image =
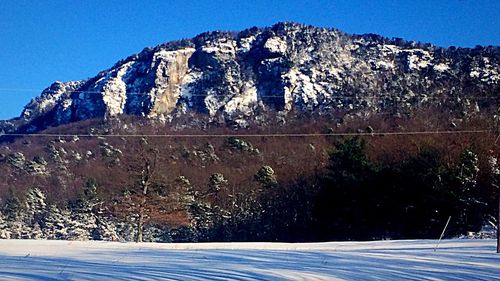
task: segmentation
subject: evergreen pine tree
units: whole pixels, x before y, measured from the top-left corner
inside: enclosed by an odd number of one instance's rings
[[[97,216],[96,217],[96,227],[93,229],[92,234],[92,240],[96,240],[115,241],[118,240],[118,235],[116,229],[117,228],[112,220],[109,219],[101,215]]]
[[[42,227],[44,223],[44,218],[46,214],[46,205],[45,201],[46,197],[44,193],[40,189],[36,188],[30,188],[27,192],[22,215],[24,224],[23,225],[23,238],[30,239],[39,239],[43,237]]]
[[[171,238],[168,231],[166,231],[156,226],[152,225],[148,225],[144,227],[143,238],[143,242],[171,242]]]
[[[468,231],[479,231],[482,225],[482,215],[480,211],[481,206],[483,203],[478,201],[479,196],[477,194],[477,182],[479,171],[479,162],[477,154],[472,151],[467,149],[460,156],[460,161],[458,166],[452,174],[456,179],[449,184],[456,187],[451,191],[455,194],[457,218],[455,217],[456,224],[458,224],[458,228],[461,229],[462,234]]]
[[[99,203],[96,195],[97,185],[94,179],[89,179],[85,185],[84,193],[73,205],[71,209],[71,219],[69,224],[68,235],[69,240],[88,240],[92,238],[94,231],[97,226],[97,217],[94,212],[94,207]]]
[[[206,197],[209,197],[211,202],[210,206],[210,210],[209,214],[213,215],[210,221],[212,225],[209,235],[211,240],[224,241],[230,239],[230,234],[228,224],[232,216],[231,212],[227,208],[227,186],[228,182],[225,178],[223,174],[219,173],[215,173],[210,176],[208,184],[209,192]]]
[[[44,234],[47,239],[51,239],[64,240],[68,238],[68,227],[71,214],[69,210],[65,209],[61,210],[55,205],[51,205],[48,209],[47,216],[46,214],[45,221]]]
[[[255,176],[256,181],[260,183],[264,188],[271,188],[276,186],[278,182],[277,181],[275,173],[271,166],[269,166],[265,165],[260,168]]]
[[[24,219],[23,212],[20,200],[16,196],[12,196],[7,199],[4,210],[7,221],[7,229],[10,235],[10,239],[22,239],[26,237],[26,234],[30,232],[26,227],[24,223]]]
[[[189,241],[193,242],[206,241],[210,241],[210,231],[212,230],[214,223],[214,215],[211,204],[206,201],[206,195],[201,194],[195,190],[189,180],[185,176],[181,176],[176,180],[176,184],[180,187],[184,195],[182,199],[182,202],[189,214],[191,220],[190,222],[190,226],[186,227],[182,227],[172,233],[173,239],[177,241]],[[216,174],[217,176],[212,175],[209,181],[209,188],[210,188],[208,196],[213,196],[221,189],[221,184],[225,183],[225,180],[222,174]]]
[[[39,223],[35,223],[33,227],[31,228],[30,239],[34,239],[37,240],[45,238],[45,236]]]
[[[116,234],[117,232],[117,238],[121,241],[133,241],[136,239],[137,235],[137,226],[135,222],[131,221],[122,221],[115,224]]]
[[[371,239],[371,233],[366,229],[367,225],[366,222],[374,210],[368,211],[368,205],[374,202],[370,194],[371,182],[376,170],[375,166],[368,158],[366,152],[366,144],[364,140],[360,138],[349,138],[342,143],[336,146],[335,150],[329,153],[329,161],[326,175],[322,180],[322,188],[317,197],[317,202],[315,211],[318,221],[319,233],[324,236],[320,239]]]
[[[68,225],[68,240],[91,240],[91,235],[93,231],[96,227],[96,219],[93,213],[84,205],[80,205],[72,210],[70,218],[71,218]]]
[[[8,229],[8,226],[6,218],[1,210],[0,211],[0,239],[9,239],[10,237],[10,233]]]
[[[8,221],[8,230],[10,233],[10,238],[13,239],[27,239],[26,236],[29,232],[24,225],[19,219],[18,217]]]
[[[169,235],[172,240],[176,242],[197,242],[199,234],[197,228],[198,224],[200,223],[202,218],[200,216],[201,214],[196,213],[197,208],[199,193],[194,190],[192,185],[190,181],[184,176],[180,176],[174,181],[179,190],[181,195],[181,203],[189,215],[190,222],[189,225],[174,229],[170,231]]]

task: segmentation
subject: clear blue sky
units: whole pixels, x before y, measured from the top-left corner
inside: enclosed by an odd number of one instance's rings
[[[0,0],[0,89],[36,89],[32,92],[0,90],[0,120],[18,116],[26,103],[54,81],[78,80],[90,77],[111,66],[120,59],[138,52],[144,48],[172,40],[192,37],[202,32],[212,30],[239,30],[254,26],[268,26],[280,21],[292,21],[324,27],[334,27],[350,33],[376,33],[389,37],[397,37],[431,43],[441,46],[457,46],[472,47],[476,45],[500,45],[500,0],[436,0],[430,1],[387,0],[373,1],[347,0],[342,1],[330,0],[279,0],[228,1],[210,0],[191,1],[145,0],[130,1],[124,0]]]

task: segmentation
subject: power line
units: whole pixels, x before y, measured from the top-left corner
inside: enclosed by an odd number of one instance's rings
[[[206,95],[200,94],[190,94],[186,97],[238,97],[238,94],[228,95],[212,95],[204,94]],[[23,89],[10,89],[0,88],[0,91],[4,91],[8,93],[5,94],[14,94],[14,92],[41,92],[37,90]],[[94,94],[103,94],[105,91],[85,91],[76,90],[72,91],[64,91],[61,93],[73,93]],[[149,92],[125,92],[125,95],[130,96],[128,95],[143,96],[149,96],[153,94]],[[284,98],[284,95],[261,95],[260,98]],[[59,91],[53,90],[46,90],[41,93],[55,93]],[[337,97],[350,97],[355,98],[355,96],[334,96]]]
[[[35,89],[9,88],[0,88],[0,92],[7,92],[4,94],[14,94],[14,92],[25,92],[48,93],[53,93],[60,92],[57,90],[42,90],[42,91]],[[469,98],[482,99],[500,99],[500,96],[469,96],[465,95],[463,96],[456,96],[434,97],[425,97],[421,96],[409,97],[412,98],[439,99]],[[336,94],[329,97],[332,98],[370,98],[391,97],[395,96],[392,94],[385,94],[377,96],[368,96],[364,97],[353,95],[340,95]],[[106,91],[73,90],[63,91],[60,93],[72,93],[95,94],[102,94]],[[232,95],[210,95],[196,94],[192,94],[188,96],[195,97],[238,97],[238,94]],[[127,95],[148,96],[152,94],[151,92],[127,92],[126,90],[125,94]],[[260,98],[284,98],[284,95],[261,95]]]
[[[64,137],[99,138],[104,138],[108,137],[115,138],[134,138],[138,137],[145,138],[216,138],[239,137],[243,138],[246,137],[274,137],[279,138],[314,137],[343,136],[383,136],[392,135],[390,136],[399,135],[426,135],[449,134],[482,134],[492,132],[489,130],[458,130],[454,131],[450,130],[441,130],[436,131],[421,131],[399,132],[376,132],[368,133],[370,132],[360,133],[300,133],[266,134],[72,134],[64,133],[66,134],[48,133],[0,133],[0,136],[17,137]]]
[[[0,91],[11,92],[43,92],[38,89],[31,89],[15,88],[0,88]]]

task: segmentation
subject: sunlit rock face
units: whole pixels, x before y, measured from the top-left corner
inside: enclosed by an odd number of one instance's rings
[[[242,125],[268,111],[275,111],[285,116],[290,111],[308,111],[320,114],[328,112],[380,112],[397,103],[399,107],[411,109],[426,103],[447,100],[471,101],[468,95],[492,96],[500,92],[500,47],[452,48],[447,49],[398,39],[389,39],[374,35],[350,35],[337,30],[320,28],[291,23],[280,23],[268,28],[253,28],[239,32],[210,32],[201,34],[192,39],[172,42],[144,50],[117,63],[112,67],[87,80],[67,82],[55,82],[27,105],[19,118],[0,123],[2,131],[37,131],[47,127],[92,118],[105,118],[129,114],[169,120],[194,112]]]

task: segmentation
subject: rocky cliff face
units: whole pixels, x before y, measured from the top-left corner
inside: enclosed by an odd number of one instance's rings
[[[474,104],[474,108],[483,106],[476,97],[498,96],[500,88],[500,47],[477,47],[473,49],[454,48],[446,49],[399,39],[389,39],[374,35],[349,35],[337,30],[319,28],[289,23],[280,23],[270,28],[253,28],[238,33],[218,32],[204,33],[192,39],[173,42],[150,48],[119,62],[91,79],[72,82],[55,82],[27,105],[19,118],[0,123],[0,129],[6,132],[38,131],[47,127],[92,118],[114,117],[126,114],[139,115],[168,120],[193,112],[204,113],[212,118],[235,122],[244,126],[246,121],[257,117],[268,109],[285,114],[290,111],[339,112],[378,112],[388,109],[396,103],[402,108],[413,108],[422,104],[452,100]]]

